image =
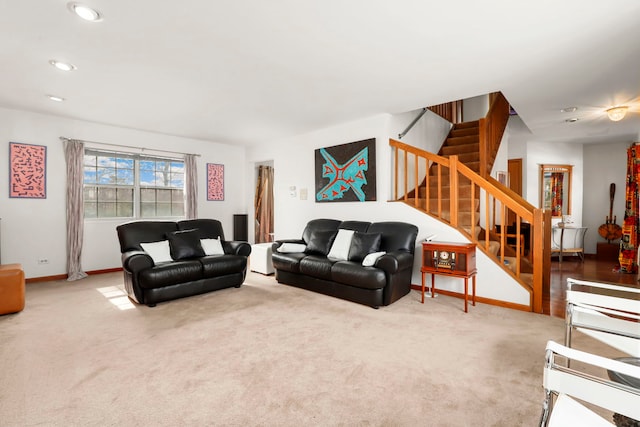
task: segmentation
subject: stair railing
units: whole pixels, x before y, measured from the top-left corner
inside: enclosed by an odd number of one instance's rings
[[[458,123],[462,121],[462,111],[463,101],[461,100],[454,101],[426,107],[431,111],[452,123]]]
[[[456,155],[445,158],[395,140],[390,139],[389,143],[393,150],[394,168],[393,201],[401,201],[456,228],[516,278],[518,282],[530,295],[529,309],[542,314],[544,289],[548,289],[550,277],[550,263],[544,255],[550,250],[551,221],[549,212],[536,208],[521,197],[491,177],[484,178],[459,161]],[[505,229],[496,225],[505,224],[510,211],[516,216],[516,231],[515,250],[508,245]],[[520,223],[530,223],[530,252],[523,256]],[[504,266],[509,257],[514,264],[514,268]],[[530,271],[523,271],[522,265],[530,265]],[[419,190],[424,182],[424,198]],[[496,242],[499,245],[498,253],[494,255]]]
[[[491,103],[487,115],[483,118],[479,120],[479,143],[480,151],[479,155],[480,169],[480,175],[485,178],[490,175],[491,169],[509,118],[509,103],[501,92],[497,92],[490,95]]]

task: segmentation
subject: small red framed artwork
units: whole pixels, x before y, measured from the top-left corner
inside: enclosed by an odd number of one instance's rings
[[[219,164],[207,163],[207,201],[224,201],[224,164]]]
[[[46,158],[47,146],[9,142],[9,186],[9,198],[23,198],[46,199]]]

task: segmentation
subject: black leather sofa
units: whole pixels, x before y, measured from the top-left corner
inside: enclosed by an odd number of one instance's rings
[[[410,292],[415,246],[418,229],[415,225],[402,222],[383,222],[373,223],[358,221],[342,221],[331,219],[316,219],[309,222],[303,231],[301,239],[279,240],[272,245],[272,258],[276,280],[281,283],[290,285],[378,308],[392,303]],[[361,260],[363,253],[358,257],[353,257],[355,237],[352,241],[348,260],[332,260],[327,257],[334,238],[339,229],[353,230],[362,235],[380,235],[379,247],[367,251],[383,251],[387,253],[376,260],[374,266],[363,266]],[[285,243],[305,244],[304,252],[281,253],[277,250]]]
[[[213,219],[196,219],[175,222],[167,221],[139,221],[118,225],[117,230],[120,245],[125,287],[129,297],[139,303],[152,307],[161,302],[194,295],[230,287],[240,287],[245,280],[247,269],[247,259],[251,251],[251,246],[245,242],[225,241],[221,222]],[[168,262],[155,264],[152,257],[142,249],[141,244],[166,241],[170,242],[171,258]],[[218,239],[225,254],[212,255],[206,256],[200,244],[200,239]]]

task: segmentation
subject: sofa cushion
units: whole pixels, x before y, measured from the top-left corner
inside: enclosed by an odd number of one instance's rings
[[[372,224],[369,222],[349,220],[347,221],[342,221],[340,224],[339,229],[344,229],[351,230],[359,232],[367,232],[368,228]]]
[[[286,271],[294,273],[299,273],[300,271],[299,265],[301,260],[307,256],[309,256],[302,252],[288,253],[272,252],[272,262],[275,269],[280,270]]]
[[[247,257],[238,255],[232,255],[219,255],[207,256],[197,259],[203,265],[203,274],[204,278],[208,278],[242,272],[246,268],[247,262]]]
[[[222,227],[221,222],[214,219],[202,218],[200,219],[186,220],[178,221],[177,226],[179,230],[183,230],[194,229],[198,230],[199,239],[216,239],[218,238],[224,241],[225,239]]]
[[[376,252],[368,254],[363,260],[361,264],[361,265],[366,267],[369,266],[374,266],[378,259],[387,253],[383,251],[379,251],[381,252]]]
[[[340,229],[337,234],[329,252],[327,257],[334,260],[348,260],[349,254],[349,250],[351,243],[352,238],[355,232],[352,230]]]
[[[140,243],[142,250],[148,254],[153,260],[155,265],[156,264],[164,263],[173,261],[170,250],[170,246],[168,240],[163,240],[161,241],[145,243]]]
[[[141,242],[154,242],[166,240],[166,234],[170,232],[178,230],[176,223],[168,221],[134,221],[119,225],[116,228],[120,244],[121,253],[137,250],[143,250],[140,245]]]
[[[310,255],[300,260],[300,273],[320,279],[331,280],[331,269],[334,262],[324,256],[318,255]]]
[[[336,232],[340,225],[341,221],[337,220],[329,219],[316,219],[308,222],[302,234],[302,239],[305,244],[309,242],[311,235],[314,230],[330,230]]]
[[[198,280],[202,278],[202,264],[197,260],[182,260],[180,261],[175,261],[158,265],[152,268],[141,271],[138,278],[138,282],[140,287],[148,289],[159,288],[166,286]]]
[[[393,251],[402,250],[407,251],[413,254],[415,249],[415,242],[418,231],[418,229],[415,225],[402,222],[379,222],[371,224],[367,232],[372,233],[381,233],[382,235],[380,250],[389,252]]]
[[[194,258],[204,256],[205,253],[201,245],[199,237],[196,230],[185,230],[181,231],[177,231],[166,234],[169,242],[171,256],[174,260],[178,260]]]
[[[357,263],[350,261],[341,261],[334,263],[331,269],[331,277],[333,281],[356,287],[367,289],[380,289],[386,287],[386,276],[383,270],[373,267],[364,267]]]
[[[349,261],[362,262],[367,255],[378,251],[380,247],[381,237],[381,233],[364,233],[356,232],[353,236],[349,251]]]
[[[204,251],[205,255],[221,255],[225,254],[220,238],[209,238],[205,239],[200,239],[200,242]]]
[[[337,231],[331,230],[315,230],[311,232],[310,237],[305,250],[305,253],[310,254],[315,254],[322,255],[326,256],[329,252],[336,237]]]
[[[282,253],[302,253],[306,251],[306,245],[299,243],[294,243],[284,242],[286,243],[282,243],[279,247],[277,247],[276,251]]]

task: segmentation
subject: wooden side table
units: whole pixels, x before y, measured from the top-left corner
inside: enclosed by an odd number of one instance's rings
[[[472,278],[472,305],[475,306],[476,298],[476,243],[427,242],[423,242],[421,275],[422,273],[422,303],[424,303],[425,281],[425,274],[431,274],[431,297],[433,298],[436,292],[435,285],[435,276],[439,275],[464,278],[464,311],[468,313],[468,284],[469,278]]]

